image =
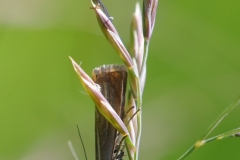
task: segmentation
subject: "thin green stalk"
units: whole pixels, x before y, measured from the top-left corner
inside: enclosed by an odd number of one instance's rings
[[[210,138],[205,140],[205,143],[207,143],[211,142],[215,140],[221,140],[227,138],[234,137],[235,134],[240,132],[240,128],[235,128],[237,129],[234,129],[230,131],[224,133]]]
[[[203,140],[207,138],[207,135],[208,137],[210,133],[211,135],[211,133],[219,124],[230,112],[240,104],[240,97],[236,102],[229,107],[224,110],[220,115],[212,124],[208,129],[206,133],[204,134],[200,140]]]
[[[138,131],[136,143],[136,147],[138,150],[135,155],[135,160],[138,160],[139,149],[140,143],[141,133],[142,129],[141,125],[142,127],[142,111],[140,110],[137,114],[138,129]]]
[[[194,145],[191,147],[179,158],[176,160],[183,160],[184,159],[194,151],[196,150],[195,145]]]
[[[216,140],[220,140],[231,137],[234,137],[234,135],[240,132],[240,128],[237,128],[219,135],[215,136],[205,140],[199,141],[198,141],[185,153],[177,160],[182,160],[184,159],[193,152],[207,143],[212,142]]]
[[[206,139],[209,135],[230,112],[240,104],[240,97],[236,102],[229,107],[225,109],[222,113],[212,124],[208,129],[206,133],[189,149],[179,158],[178,159],[178,160],[182,160],[184,159],[194,151],[205,144],[211,142],[215,140],[218,140],[229,137],[233,137],[233,135],[238,133],[240,132],[240,128],[235,129],[224,133],[214,137],[207,139]]]
[[[137,114],[137,122],[138,128],[136,140],[136,147],[138,150],[136,153],[135,151],[135,160],[138,160],[138,156],[139,152],[140,141],[142,128],[142,116],[141,112],[142,114],[141,108],[142,110],[142,104],[141,89],[140,78],[138,78],[137,81],[137,97],[136,104],[138,109],[140,109],[140,110]]]

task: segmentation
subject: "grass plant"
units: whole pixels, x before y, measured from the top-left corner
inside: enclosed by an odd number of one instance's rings
[[[75,70],[80,79],[81,82],[87,92],[94,102],[97,108],[104,116],[118,131],[124,139],[129,160],[138,160],[142,127],[142,99],[146,78],[148,50],[153,32],[155,22],[158,3],[158,0],[143,0],[143,9],[141,10],[139,2],[137,4],[132,19],[130,30],[131,40],[129,49],[126,48],[119,35],[106,8],[100,0],[92,0],[92,8],[95,12],[98,23],[104,35],[110,44],[116,51],[128,70],[129,78],[129,86],[127,101],[125,112],[127,112],[125,119],[123,120],[119,117],[108,102],[101,93],[97,85],[93,81],[75,61],[71,58],[72,63]],[[238,101],[224,111],[214,123],[209,128],[205,134],[184,154],[178,159],[181,160],[187,157],[194,151],[206,144],[214,141],[224,139],[230,137],[240,137],[240,128],[234,129],[210,138],[207,137],[232,110],[240,104],[240,98]]]

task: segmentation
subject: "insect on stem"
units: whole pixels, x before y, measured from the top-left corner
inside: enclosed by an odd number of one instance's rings
[[[119,65],[104,65],[93,70],[93,81],[100,86],[100,90],[103,95],[112,107],[122,120],[123,120],[124,114],[125,98],[127,79],[127,70],[125,66]],[[96,160],[110,160],[115,159],[115,156],[114,151],[116,147],[116,143],[117,131],[111,123],[96,109],[95,112],[95,132]]]

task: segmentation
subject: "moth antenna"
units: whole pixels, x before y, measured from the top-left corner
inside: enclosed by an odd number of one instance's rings
[[[130,122],[133,118],[140,110],[139,108],[131,117],[128,121],[126,125],[127,126],[128,126]]]
[[[87,160],[87,156],[84,144],[82,139],[78,125],[77,124],[78,133],[81,141],[81,145],[82,144],[85,156],[85,159]]]
[[[134,106],[131,107],[131,109],[130,107],[126,113],[127,115],[133,108],[134,110]]]

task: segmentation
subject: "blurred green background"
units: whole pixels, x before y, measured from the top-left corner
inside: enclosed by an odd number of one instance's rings
[[[83,138],[89,160],[94,159],[94,104],[85,93],[72,67],[68,56],[72,56],[78,63],[82,62],[83,69],[90,75],[93,68],[103,64],[116,63],[122,63],[115,51],[108,43],[100,30],[96,21],[94,11],[90,9],[91,3],[87,0],[57,1],[37,0],[33,1],[1,0],[0,5],[0,160],[73,160],[66,141],[71,140],[80,159],[84,159],[84,155],[75,124],[78,124]],[[240,93],[240,20],[239,0],[221,1],[193,0],[178,1],[160,0],[159,4],[155,28],[150,46],[147,79],[143,102],[143,127],[140,156],[139,160],[173,160],[179,157],[202,135],[213,121],[222,111],[239,97]],[[191,155],[188,159],[197,160],[214,160],[239,159],[240,155],[239,149],[240,139],[232,138],[208,144]],[[121,0],[104,0],[104,1],[125,44],[129,46],[129,29],[131,17],[135,7],[135,1]],[[212,135],[224,132],[239,126],[240,109],[237,108],[222,122]]]

